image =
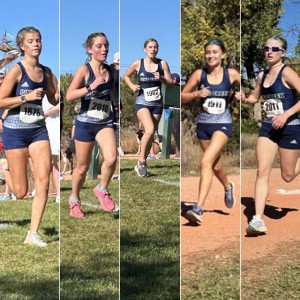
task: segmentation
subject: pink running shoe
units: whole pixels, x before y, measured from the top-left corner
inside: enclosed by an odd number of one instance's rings
[[[84,213],[81,209],[81,205],[80,201],[74,202],[71,201],[71,197],[69,198],[70,212],[70,216],[74,217],[75,218],[84,218],[85,214]]]
[[[93,191],[94,191],[95,196],[99,199],[101,206],[104,211],[112,211],[115,207],[115,205],[113,201],[109,192],[101,192],[98,188],[98,186],[96,186]]]

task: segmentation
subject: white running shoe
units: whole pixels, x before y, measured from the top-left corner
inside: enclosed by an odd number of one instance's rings
[[[29,231],[28,231],[27,235],[24,241],[24,244],[28,244],[33,246],[44,247],[48,245],[48,244],[43,241],[42,240],[40,236],[36,231],[36,233],[32,233]]]
[[[247,228],[246,229],[246,233],[249,235],[262,234],[266,232],[267,230],[267,228],[262,218],[259,216],[254,215],[252,219],[249,223]]]

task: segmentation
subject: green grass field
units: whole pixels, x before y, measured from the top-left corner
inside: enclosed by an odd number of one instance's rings
[[[71,193],[71,181],[61,181],[61,209],[60,213],[61,221],[61,239],[60,262],[61,280],[60,284],[61,290],[61,299],[119,299],[119,219],[115,219],[112,214],[101,210],[99,202],[93,193],[93,189],[99,182],[95,180],[87,180],[81,192],[82,207],[86,214],[85,219],[74,219],[69,216],[69,210],[68,199]],[[110,192],[115,202],[119,203],[119,180],[113,180],[109,187]]]
[[[34,247],[22,244],[26,235],[30,225],[31,209],[32,200],[27,200],[5,201],[0,202],[0,299],[59,299],[59,252],[58,248],[59,242],[59,223],[58,216],[59,208],[58,204],[53,201],[54,198],[49,198],[39,232],[43,240],[47,242],[48,246],[44,248]]]
[[[192,261],[193,265],[187,266],[185,271],[182,275],[181,292],[182,290],[182,300],[196,300],[200,299],[219,300],[227,299],[234,300],[240,300],[240,256],[238,252],[239,246],[238,244],[232,244],[230,249],[217,250],[218,258],[215,257],[214,252],[209,253],[200,257],[194,256]]]
[[[136,160],[121,160],[121,220],[120,275],[121,299],[165,299],[180,299],[180,204],[179,199],[180,171],[179,162],[172,160],[157,160],[148,162],[150,176],[146,178],[139,178],[133,170]]]

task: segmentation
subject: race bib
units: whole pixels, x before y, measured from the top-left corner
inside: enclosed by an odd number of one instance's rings
[[[20,112],[20,120],[24,122],[25,123],[30,123],[28,124],[36,123],[39,121],[44,119],[44,114],[42,108],[42,106],[34,104],[29,103],[25,103],[21,105]]]
[[[282,114],[284,112],[283,107],[282,101],[278,99],[269,99],[265,101],[263,105],[264,109],[265,112],[268,117],[273,117],[276,115]]]
[[[89,117],[96,118],[102,120],[107,119],[110,115],[111,110],[111,106],[110,101],[106,101],[106,100],[92,98],[90,102],[90,103],[87,114]]]
[[[207,113],[212,114],[220,114],[225,112],[226,104],[226,103],[225,99],[219,98],[207,98],[204,103],[203,106],[203,108]]]
[[[158,85],[157,87],[147,88],[143,89],[144,91],[145,100],[150,102],[152,101],[156,101],[161,99],[160,87]]]

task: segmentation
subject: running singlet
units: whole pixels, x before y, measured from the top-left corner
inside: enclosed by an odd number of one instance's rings
[[[5,119],[4,126],[8,128],[17,129],[35,128],[45,126],[45,122],[44,115],[42,107],[42,100],[29,101],[31,102],[24,103],[20,106],[9,110],[7,118]],[[47,79],[45,69],[45,67],[41,65],[43,72],[43,80],[40,82],[35,82],[31,80],[26,71],[26,70],[21,62],[17,63],[20,67],[22,72],[22,76],[20,81],[17,85],[12,95],[19,96],[24,95],[38,88],[42,88],[45,92],[47,88]]]
[[[210,87],[211,95],[206,98],[203,102],[201,108],[198,113],[197,120],[198,123],[232,123],[232,118],[229,110],[228,105],[230,94],[231,85],[230,80],[229,73],[227,68],[223,68],[223,81],[219,84],[212,84],[208,82],[206,70],[202,70],[201,76],[198,88],[199,89],[206,87]]]
[[[139,104],[147,106],[162,106],[163,104],[163,98],[161,92],[161,85],[162,85],[161,81],[155,78],[153,72],[147,72],[145,69],[144,63],[144,59],[141,59],[140,68],[138,74],[139,84],[141,87],[141,89],[136,99],[136,104]],[[156,72],[159,72],[162,77],[164,74],[161,63],[161,59],[158,59],[158,66]]]
[[[93,90],[81,98],[81,108],[77,118],[78,121],[86,123],[99,124],[107,124],[113,121],[113,115],[111,99],[110,93],[113,90],[114,80],[112,73],[108,65],[105,65],[109,73],[109,77],[107,82],[98,86],[95,90]],[[89,71],[89,78],[86,84],[91,84],[96,78],[94,73],[89,63],[86,64]]]
[[[284,65],[279,72],[276,79],[273,84],[269,87],[264,87],[264,83],[269,70],[264,71],[262,78],[261,84],[262,88],[261,92],[263,100],[264,100],[263,104],[263,108],[265,115],[263,122],[267,123],[271,123],[274,116],[281,114],[285,111],[289,109],[296,104],[295,91],[288,88],[283,84],[282,79],[282,73],[286,65]],[[300,121],[296,113],[287,120],[286,125],[296,125],[300,124]]]

